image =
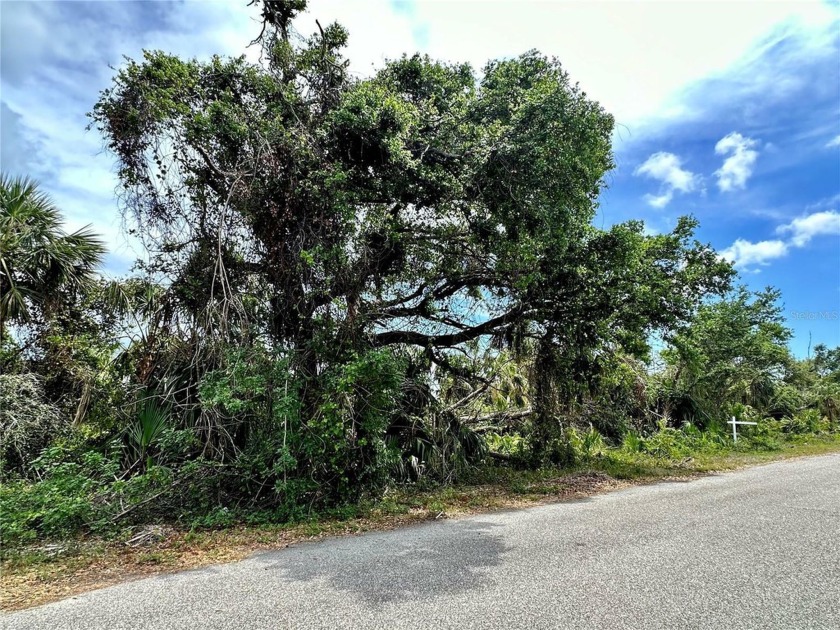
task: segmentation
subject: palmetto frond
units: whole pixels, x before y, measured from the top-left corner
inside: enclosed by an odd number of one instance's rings
[[[61,214],[49,196],[39,190],[37,184],[29,178],[0,175],[0,336],[6,321],[23,322],[32,318],[31,307],[37,306],[43,309],[62,290],[80,290],[89,283],[106,250],[102,241],[87,227],[67,235],[63,230]]]

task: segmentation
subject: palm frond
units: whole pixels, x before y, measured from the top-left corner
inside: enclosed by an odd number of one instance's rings
[[[169,421],[171,414],[171,409],[167,406],[160,404],[156,396],[150,394],[144,400],[139,410],[136,421],[128,427],[128,437],[139,459],[145,458],[150,447],[154,444],[164,431]]]
[[[88,286],[106,251],[105,244],[87,227],[70,234],[63,232],[61,213],[47,194],[39,190],[37,183],[31,179],[0,174],[0,335],[4,322],[25,322],[31,317],[33,305],[46,310],[46,303],[55,302],[56,294],[61,290],[77,291]]]

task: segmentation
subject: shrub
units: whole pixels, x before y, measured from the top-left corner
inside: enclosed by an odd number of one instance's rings
[[[524,457],[527,450],[527,440],[517,433],[507,434],[500,434],[493,432],[488,432],[484,437],[487,446],[490,451],[511,457],[520,458]]]
[[[624,452],[631,453],[638,453],[644,451],[644,438],[638,433],[634,431],[628,431],[622,436],[621,448]]]
[[[789,433],[796,434],[815,434],[827,432],[831,429],[830,421],[821,414],[819,410],[815,409],[806,409],[796,414],[784,423],[784,430]]]
[[[285,518],[314,506],[333,505],[355,499],[363,492],[379,485],[387,479],[392,455],[388,453],[385,437],[389,422],[394,413],[397,395],[403,372],[399,359],[390,351],[372,351],[354,357],[341,365],[329,367],[320,375],[317,389],[290,374],[288,360],[254,350],[233,350],[228,355],[224,366],[208,373],[199,386],[199,397],[203,411],[225,420],[236,449],[228,475],[219,479],[218,505],[226,506],[226,495],[239,504],[278,511],[278,518]]]
[[[23,479],[5,484],[0,489],[0,527],[4,544],[29,542],[43,537],[50,538],[71,536],[92,525],[103,516],[106,506],[96,501],[96,495],[108,487],[108,482],[113,480],[118,470],[118,461],[95,451],[73,453],[63,447],[50,447],[32,465],[42,479],[34,484]]]
[[[2,445],[0,470],[5,471],[16,469],[25,472],[34,458],[49,441],[66,430],[67,426],[62,420],[58,409],[45,400],[41,380],[35,374],[0,374],[0,445]]]
[[[683,431],[669,427],[665,427],[646,438],[644,444],[644,452],[655,457],[666,459],[680,459],[688,456],[692,453],[694,444],[693,436],[687,436]]]
[[[785,421],[777,420],[770,418],[759,420],[757,426],[753,427],[747,432],[745,432],[743,443],[746,448],[767,451],[774,451],[782,449],[783,429]]]

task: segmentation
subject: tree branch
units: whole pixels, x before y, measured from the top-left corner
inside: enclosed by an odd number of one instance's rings
[[[478,325],[470,327],[456,333],[452,333],[436,335],[431,335],[411,330],[395,330],[382,332],[373,337],[373,344],[378,347],[396,344],[406,344],[424,347],[453,347],[495,331],[516,321],[529,311],[521,304],[504,314],[488,320]]]

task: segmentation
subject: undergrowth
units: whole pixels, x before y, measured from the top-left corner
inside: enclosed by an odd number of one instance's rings
[[[411,484],[390,485],[382,494],[363,496],[358,501],[325,508],[300,509],[294,512],[216,505],[201,483],[205,472],[200,462],[176,472],[162,466],[151,466],[142,474],[121,480],[117,460],[102,452],[78,450],[70,446],[47,448],[34,465],[39,481],[11,480],[0,486],[0,523],[4,558],[19,549],[40,543],[89,537],[112,538],[139,526],[165,523],[187,530],[223,529],[238,526],[260,526],[346,520],[372,514],[395,515],[418,509],[442,512],[458,492],[481,485],[494,485],[499,492],[522,495],[541,491],[533,489],[543,481],[580,470],[600,471],[616,479],[647,479],[719,469],[797,449],[807,453],[809,444],[830,449],[840,445],[840,437],[818,413],[806,411],[790,419],[763,419],[754,427],[741,427],[737,444],[724,425],[701,430],[689,424],[679,429],[663,426],[646,435],[627,430],[618,442],[610,444],[595,430],[565,429],[556,448],[563,451],[564,465],[536,467],[529,465],[527,440],[516,434],[486,436],[491,457],[466,472],[454,486],[423,479]]]

